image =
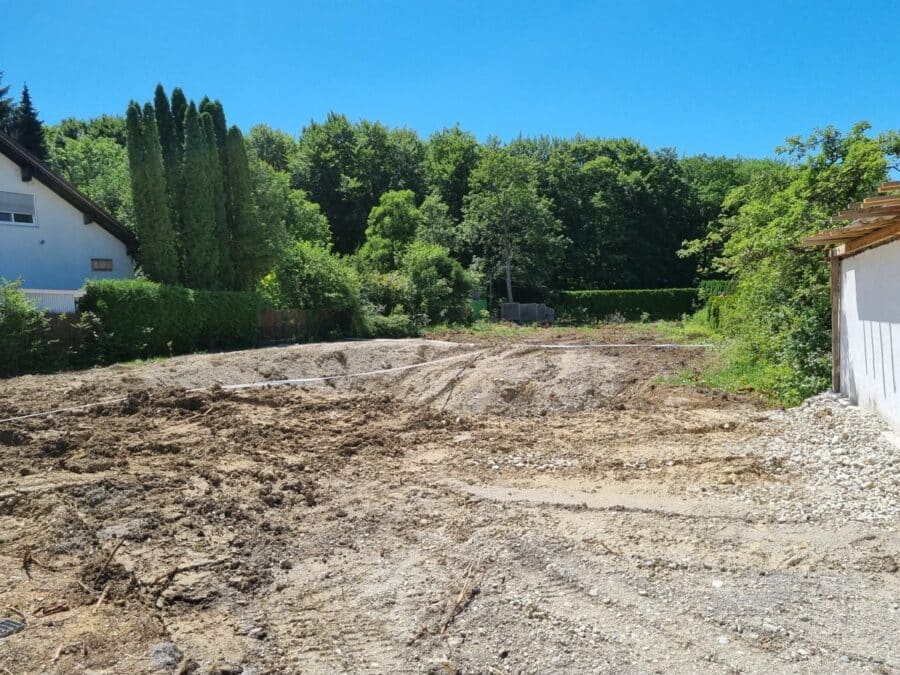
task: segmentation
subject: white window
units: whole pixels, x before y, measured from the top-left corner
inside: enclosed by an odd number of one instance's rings
[[[33,195],[6,192],[0,191],[0,224],[24,225],[36,226],[36,219]]]
[[[113,271],[113,259],[97,258],[91,258],[91,267],[92,271],[101,272],[109,272]]]

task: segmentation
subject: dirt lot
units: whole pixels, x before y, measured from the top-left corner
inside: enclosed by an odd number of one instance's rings
[[[889,472],[862,501],[808,471],[790,446],[806,426],[830,429],[848,413],[826,400],[795,414],[769,412],[750,399],[664,384],[665,376],[702,365],[706,350],[649,347],[659,336],[614,328],[602,334],[538,334],[516,345],[500,338],[469,343],[419,340],[337,343],[174,358],[162,362],[0,382],[0,418],[117,398],[101,406],[0,423],[0,619],[24,619],[26,628],[0,640],[0,672],[418,673],[679,672],[897,672],[900,667],[900,536],[897,531],[897,471],[890,446],[880,445]],[[228,390],[217,385],[334,376],[302,385]],[[591,348],[597,340],[645,346]],[[880,444],[878,424],[868,420],[871,444]],[[839,505],[831,510],[814,508],[825,498]]]

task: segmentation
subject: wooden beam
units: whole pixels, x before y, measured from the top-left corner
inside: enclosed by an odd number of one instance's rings
[[[900,206],[900,196],[884,195],[886,196],[871,197],[864,199],[862,204],[863,208],[874,206]]]
[[[840,372],[841,356],[840,322],[841,278],[841,259],[832,253],[831,258],[831,283],[830,287],[831,303],[831,316],[832,340],[831,344],[832,356],[832,390],[838,394],[841,390]]]
[[[900,238],[900,222],[897,222],[861,237],[852,240],[847,242],[843,256],[845,257],[857,254],[872,247],[886,243],[891,240]]]
[[[890,217],[900,215],[900,206],[888,206],[890,207],[872,208],[861,210],[849,210],[840,212],[831,217],[831,222],[836,222],[860,220]]]
[[[33,167],[29,165],[24,165],[26,166],[21,166],[21,178],[22,182],[30,182],[34,176],[34,172]]]
[[[883,194],[895,191],[900,191],[900,181],[887,181],[878,187],[878,192]]]

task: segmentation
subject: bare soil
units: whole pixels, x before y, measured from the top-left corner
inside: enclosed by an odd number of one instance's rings
[[[792,518],[760,496],[802,485],[809,477],[781,470],[755,441],[771,431],[771,413],[749,398],[665,384],[665,377],[703,365],[705,350],[652,348],[658,336],[610,330],[606,342],[645,342],[640,348],[548,349],[546,344],[578,345],[598,336],[541,334],[515,345],[508,340],[414,340],[336,343],[173,358],[155,363],[0,381],[0,419],[109,399],[123,399],[74,411],[0,423],[0,617],[25,621],[25,629],[0,640],[0,671],[12,673],[198,673],[841,672],[896,672],[900,666],[897,562],[900,555],[896,521],[865,523],[804,515]],[[301,385],[228,390],[219,385],[331,376]]]

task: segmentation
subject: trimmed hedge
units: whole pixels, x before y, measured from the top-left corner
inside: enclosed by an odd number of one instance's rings
[[[264,305],[260,296],[251,292],[204,291],[135,280],[106,280],[89,282],[79,306],[82,313],[82,325],[89,331],[90,337],[86,346],[91,360],[107,362],[191,352],[203,349],[227,349],[254,346],[259,334],[259,314]]]
[[[601,321],[618,314],[629,320],[639,320],[646,314],[651,320],[666,319],[676,319],[695,310],[698,298],[698,288],[672,288],[663,289],[605,290],[563,291],[560,295],[558,313],[561,319],[574,322]]]

